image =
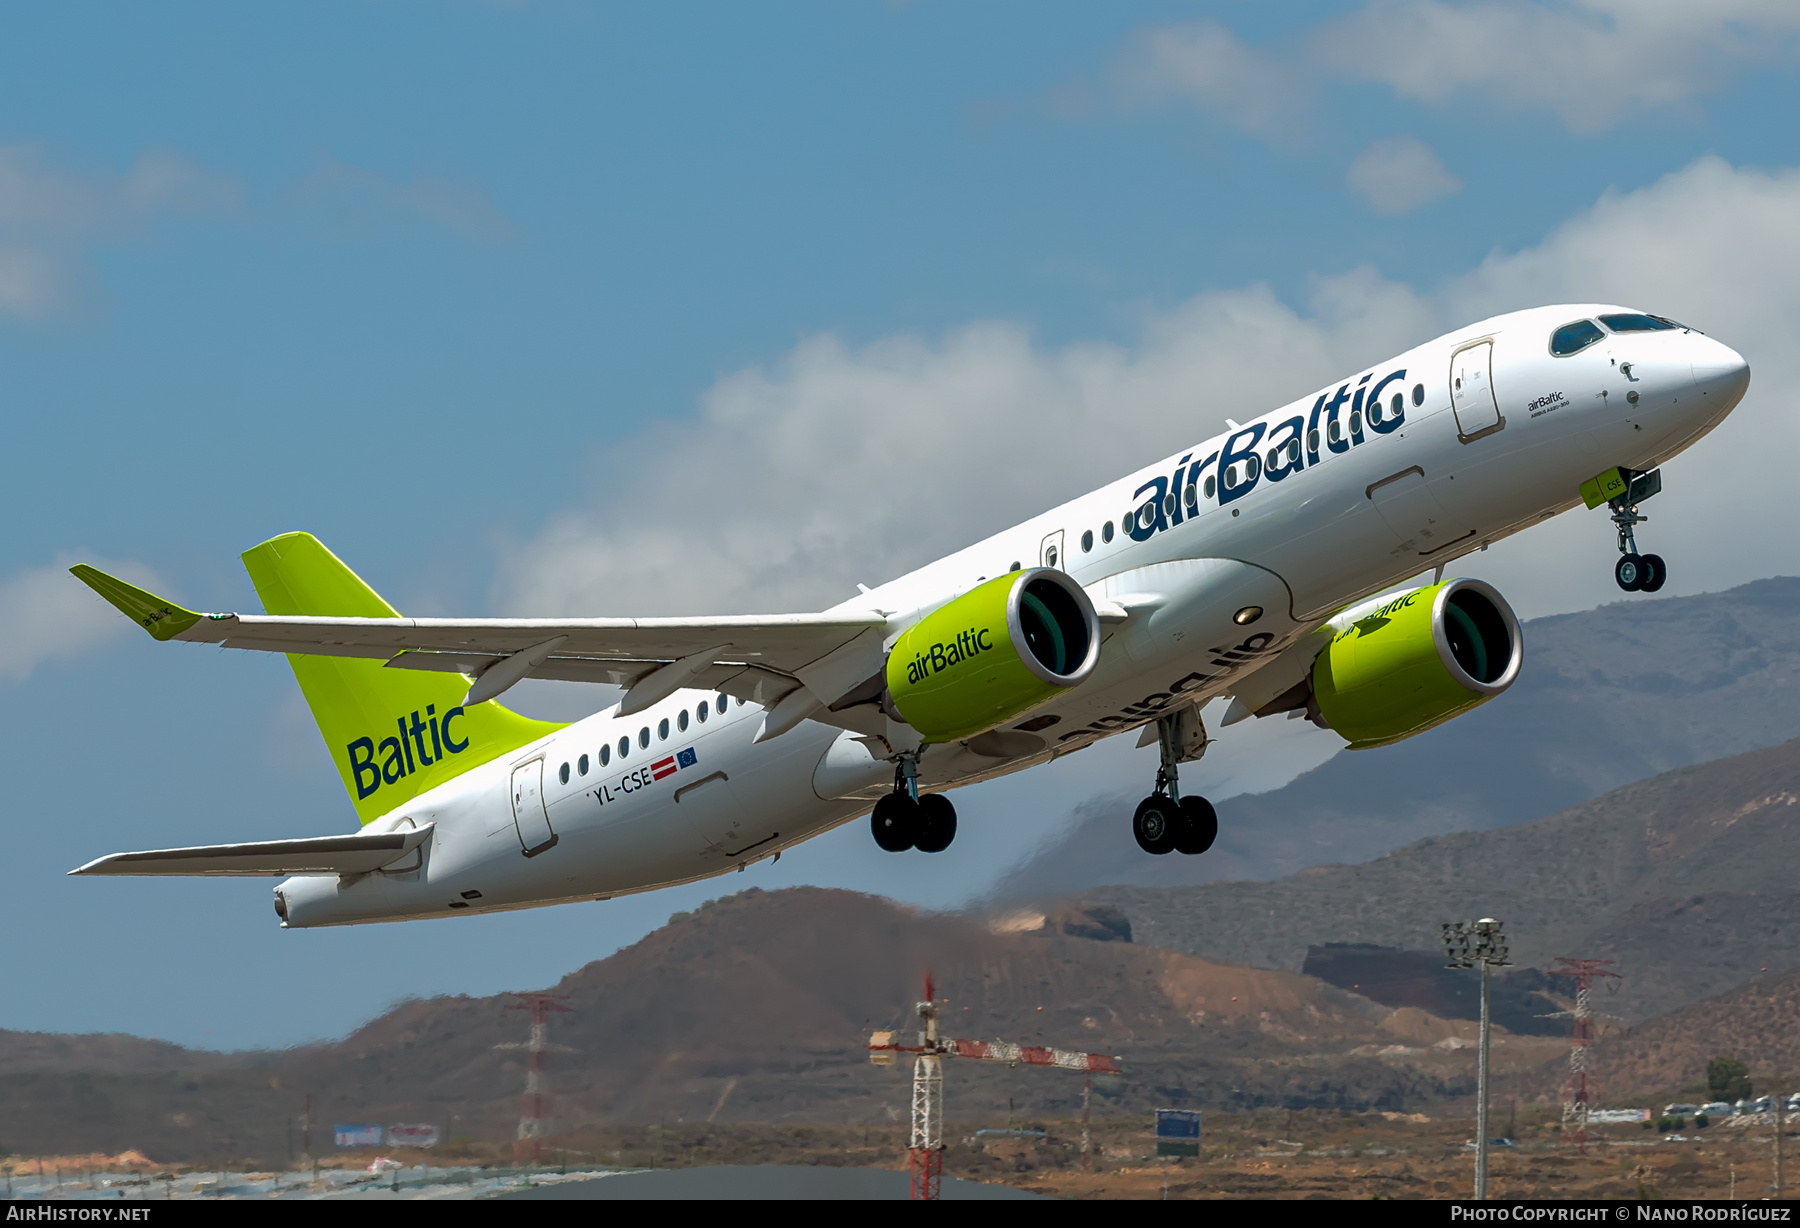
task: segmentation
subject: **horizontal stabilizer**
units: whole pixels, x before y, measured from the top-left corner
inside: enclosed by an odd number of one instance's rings
[[[311,873],[357,874],[370,872],[408,856],[428,839],[434,826],[430,824],[392,833],[349,835],[118,853],[99,858],[68,873],[74,875],[191,876],[281,876]]]

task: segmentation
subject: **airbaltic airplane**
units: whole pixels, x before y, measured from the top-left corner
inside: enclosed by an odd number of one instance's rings
[[[1578,505],[1609,506],[1620,553],[1615,577],[1627,591],[1661,588],[1665,564],[1635,545],[1640,503],[1661,489],[1658,467],[1720,423],[1748,388],[1748,364],[1732,349],[1674,321],[1621,306],[1563,305],[1506,314],[1450,333],[1207,440],[820,614],[652,619],[404,619],[311,535],[278,536],[242,556],[267,614],[195,613],[82,565],[74,573],[159,639],[286,653],[364,828],[359,835],[111,854],[73,874],[278,875],[274,908],[289,928],[421,918],[614,897],[737,870],[866,813],[881,849],[940,852],[953,841],[957,815],[942,791],[1027,768],[1134,728],[1161,751],[1155,786],[1131,822],[1147,853],[1203,853],[1218,832],[1212,805],[1179,791],[1178,766],[1206,752],[1201,705],[1230,695],[1225,725],[1250,716],[1305,716],[1360,748],[1380,747],[1429,729],[1507,690],[1522,665],[1520,626],[1502,595],[1480,580],[1442,578],[1448,562]],[[614,707],[568,726],[526,719],[493,701],[524,677],[611,683],[625,689]],[[1428,571],[1433,583],[1387,592]]]

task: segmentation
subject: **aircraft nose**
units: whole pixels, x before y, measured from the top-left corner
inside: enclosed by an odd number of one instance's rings
[[[1697,344],[1692,360],[1692,374],[1697,389],[1709,399],[1720,398],[1727,407],[1735,406],[1747,390],[1750,374],[1748,362],[1735,350],[1709,337],[1695,335],[1690,339]]]

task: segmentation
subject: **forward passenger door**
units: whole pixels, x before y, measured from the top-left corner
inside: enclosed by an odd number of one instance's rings
[[[1461,439],[1466,443],[1500,429],[1503,425],[1492,384],[1491,368],[1493,344],[1490,339],[1459,349],[1452,357],[1450,377],[1453,409]]]

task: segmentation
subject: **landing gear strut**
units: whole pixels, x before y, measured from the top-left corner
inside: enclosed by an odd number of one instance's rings
[[[1154,792],[1138,805],[1131,824],[1136,841],[1145,852],[1160,855],[1174,851],[1193,856],[1207,851],[1215,841],[1219,826],[1213,805],[1201,796],[1180,797],[1177,769],[1186,745],[1184,721],[1198,722],[1198,713],[1192,710],[1159,718],[1157,725],[1160,759]],[[1205,734],[1200,730],[1199,752],[1204,754]]]
[[[1649,519],[1639,513],[1638,505],[1661,490],[1660,470],[1630,476],[1627,491],[1608,501],[1618,538],[1618,546],[1621,556],[1615,567],[1615,579],[1620,588],[1626,591],[1656,592],[1662,588],[1666,579],[1666,569],[1663,558],[1656,554],[1639,554],[1633,528]]]
[[[898,755],[894,791],[879,800],[871,815],[871,828],[876,845],[886,852],[903,852],[914,848],[927,853],[941,852],[951,844],[956,834],[957,819],[954,805],[946,798],[938,794],[918,795],[917,770],[921,748]]]

